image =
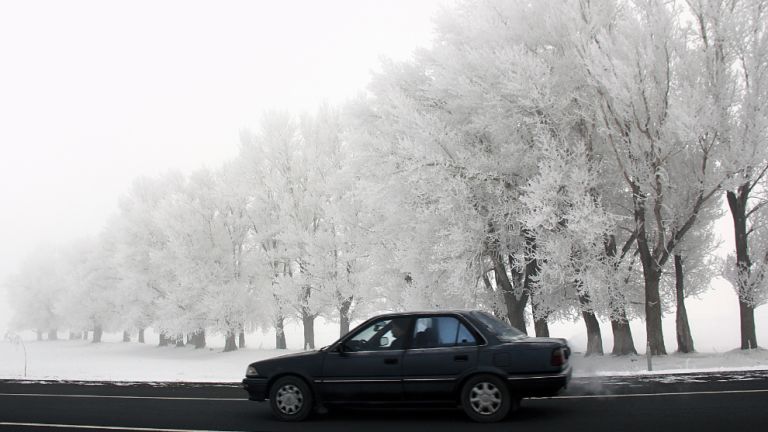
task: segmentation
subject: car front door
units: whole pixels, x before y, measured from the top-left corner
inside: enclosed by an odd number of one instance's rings
[[[478,337],[470,331],[467,325],[454,316],[432,316],[418,318],[414,325],[410,347],[403,356],[403,380],[405,397],[407,401],[421,402],[455,400],[454,390],[458,379],[475,368],[478,361]]]
[[[387,318],[376,321],[356,332],[334,349],[328,352],[323,363],[323,369],[319,384],[322,399],[326,402],[397,402],[403,399],[402,372],[402,360],[404,344],[408,337],[411,319],[407,318]]]

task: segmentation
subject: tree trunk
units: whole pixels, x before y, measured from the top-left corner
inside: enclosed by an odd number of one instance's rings
[[[159,335],[159,342],[158,346],[162,347],[167,346],[169,345],[170,341],[170,340],[165,332],[161,331]]]
[[[140,328],[138,332],[138,342],[141,343],[145,343],[145,330],[144,328]]]
[[[618,318],[611,318],[611,325],[614,338],[614,344],[612,352],[612,355],[628,355],[632,354],[637,355],[637,352],[633,340],[630,326],[626,314],[626,312],[622,306],[618,312]]]
[[[237,350],[236,339],[236,334],[234,331],[230,331],[228,332],[227,333],[225,343],[224,352],[229,352]]]
[[[124,330],[123,333],[123,342],[130,342],[131,340],[130,332],[126,330]]]
[[[644,264],[645,295],[646,332],[652,355],[667,355],[662,330],[662,317],[661,302],[659,290],[659,286],[661,274],[660,269],[657,269],[655,264],[649,263],[646,267]]]
[[[315,315],[307,313],[306,307],[302,309],[302,321],[304,336],[304,349],[315,349],[314,332],[314,325]]]
[[[591,302],[587,293],[581,293],[579,296],[579,301],[587,331],[587,349],[585,354],[586,356],[595,355],[604,355],[600,325],[591,307]]]
[[[206,344],[206,338],[204,329],[199,329],[191,334],[190,342],[194,347],[196,349],[200,349],[205,348]]]
[[[276,345],[276,349],[287,349],[286,337],[284,331],[284,319],[281,313],[277,318],[275,323]]]
[[[681,255],[675,253],[674,261],[676,280],[676,298],[677,302],[676,315],[676,333],[677,337],[678,351],[684,353],[689,353],[694,352],[694,345],[690,329],[685,303],[684,281],[683,262]]]
[[[536,238],[526,233],[525,240],[526,249],[525,252],[526,259],[525,274],[523,282],[523,290],[532,300],[534,291],[533,282],[538,275],[540,268],[539,260],[535,258],[537,249]],[[532,309],[534,320],[534,324],[536,336],[548,336],[549,332],[546,320],[548,316],[542,314],[538,311],[538,307],[534,306],[532,301]]]
[[[749,196],[750,186],[747,182],[738,188],[738,193],[731,191],[727,191],[727,199],[734,223],[734,232],[736,252],[736,263],[738,275],[737,286],[739,301],[741,344],[741,349],[757,348],[757,344],[754,314],[754,307],[750,302],[750,288],[748,284],[752,264],[749,256],[747,224],[747,201]]]
[[[349,332],[350,328],[350,316],[349,312],[352,304],[353,298],[351,295],[343,300],[339,309],[340,317],[340,337],[344,336]]]
[[[58,340],[58,334],[56,329],[50,329],[48,333],[48,340]]]
[[[94,327],[93,333],[93,337],[92,342],[95,343],[100,343],[102,338],[103,331],[102,326],[98,325]]]
[[[549,337],[550,335],[548,327],[547,318],[547,314],[543,311],[541,309],[535,299],[533,292],[529,295],[532,308],[532,313],[534,321],[534,328],[536,337]]]
[[[491,253],[491,258],[494,265],[494,272],[497,289],[501,290],[504,301],[507,311],[507,316],[511,325],[521,331],[527,334],[525,319],[525,308],[528,301],[528,297],[524,291],[519,297],[515,295],[514,288],[508,277],[505,267],[499,256]]]
[[[240,330],[239,334],[238,335],[238,345],[240,349],[242,349],[246,347],[246,343],[244,330]]]

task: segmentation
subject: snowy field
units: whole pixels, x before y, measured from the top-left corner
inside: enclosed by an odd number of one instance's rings
[[[112,340],[96,344],[83,341],[61,341],[25,341],[27,354],[27,379],[139,381],[235,382],[241,379],[248,363],[256,360],[299,351],[250,348],[224,354],[219,347],[197,350],[190,347],[158,347],[153,344],[125,343]],[[672,354],[653,358],[654,373],[768,369],[768,350],[761,349],[748,352],[737,350],[719,353]],[[614,357],[610,356],[585,357],[576,352],[572,358],[575,376],[648,374],[645,356]],[[24,350],[23,346],[4,341],[0,343],[0,379],[24,379]]]

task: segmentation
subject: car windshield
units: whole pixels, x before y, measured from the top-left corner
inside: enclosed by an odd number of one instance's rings
[[[491,315],[484,312],[474,311],[470,314],[489,331],[502,341],[512,341],[526,336],[526,334],[515,328],[503,321],[496,318]]]

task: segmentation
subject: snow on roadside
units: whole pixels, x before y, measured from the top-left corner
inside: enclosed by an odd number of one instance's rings
[[[652,357],[652,372],[648,371],[647,357],[643,355],[625,356],[615,356],[607,355],[586,357],[582,354],[576,352],[570,359],[574,372],[574,376],[611,376],[657,374],[753,370],[768,370],[768,350],[758,349],[746,351],[737,349],[721,353],[693,353],[687,354],[675,353],[664,356],[658,356]]]
[[[245,349],[223,354],[220,348],[198,350],[188,347],[161,347],[133,342],[105,342],[94,344],[84,341],[62,341],[36,341],[26,342],[27,358],[27,374],[24,378],[24,352],[21,346],[4,341],[0,342],[0,379],[115,381],[238,382],[243,376],[249,362],[294,352],[298,350]],[[737,350],[721,353],[672,354],[653,358],[653,374],[660,374],[741,370],[768,370],[768,350],[760,349],[747,352]],[[645,356],[614,357],[609,355],[587,357],[576,352],[571,358],[575,377],[637,375],[649,374]]]

